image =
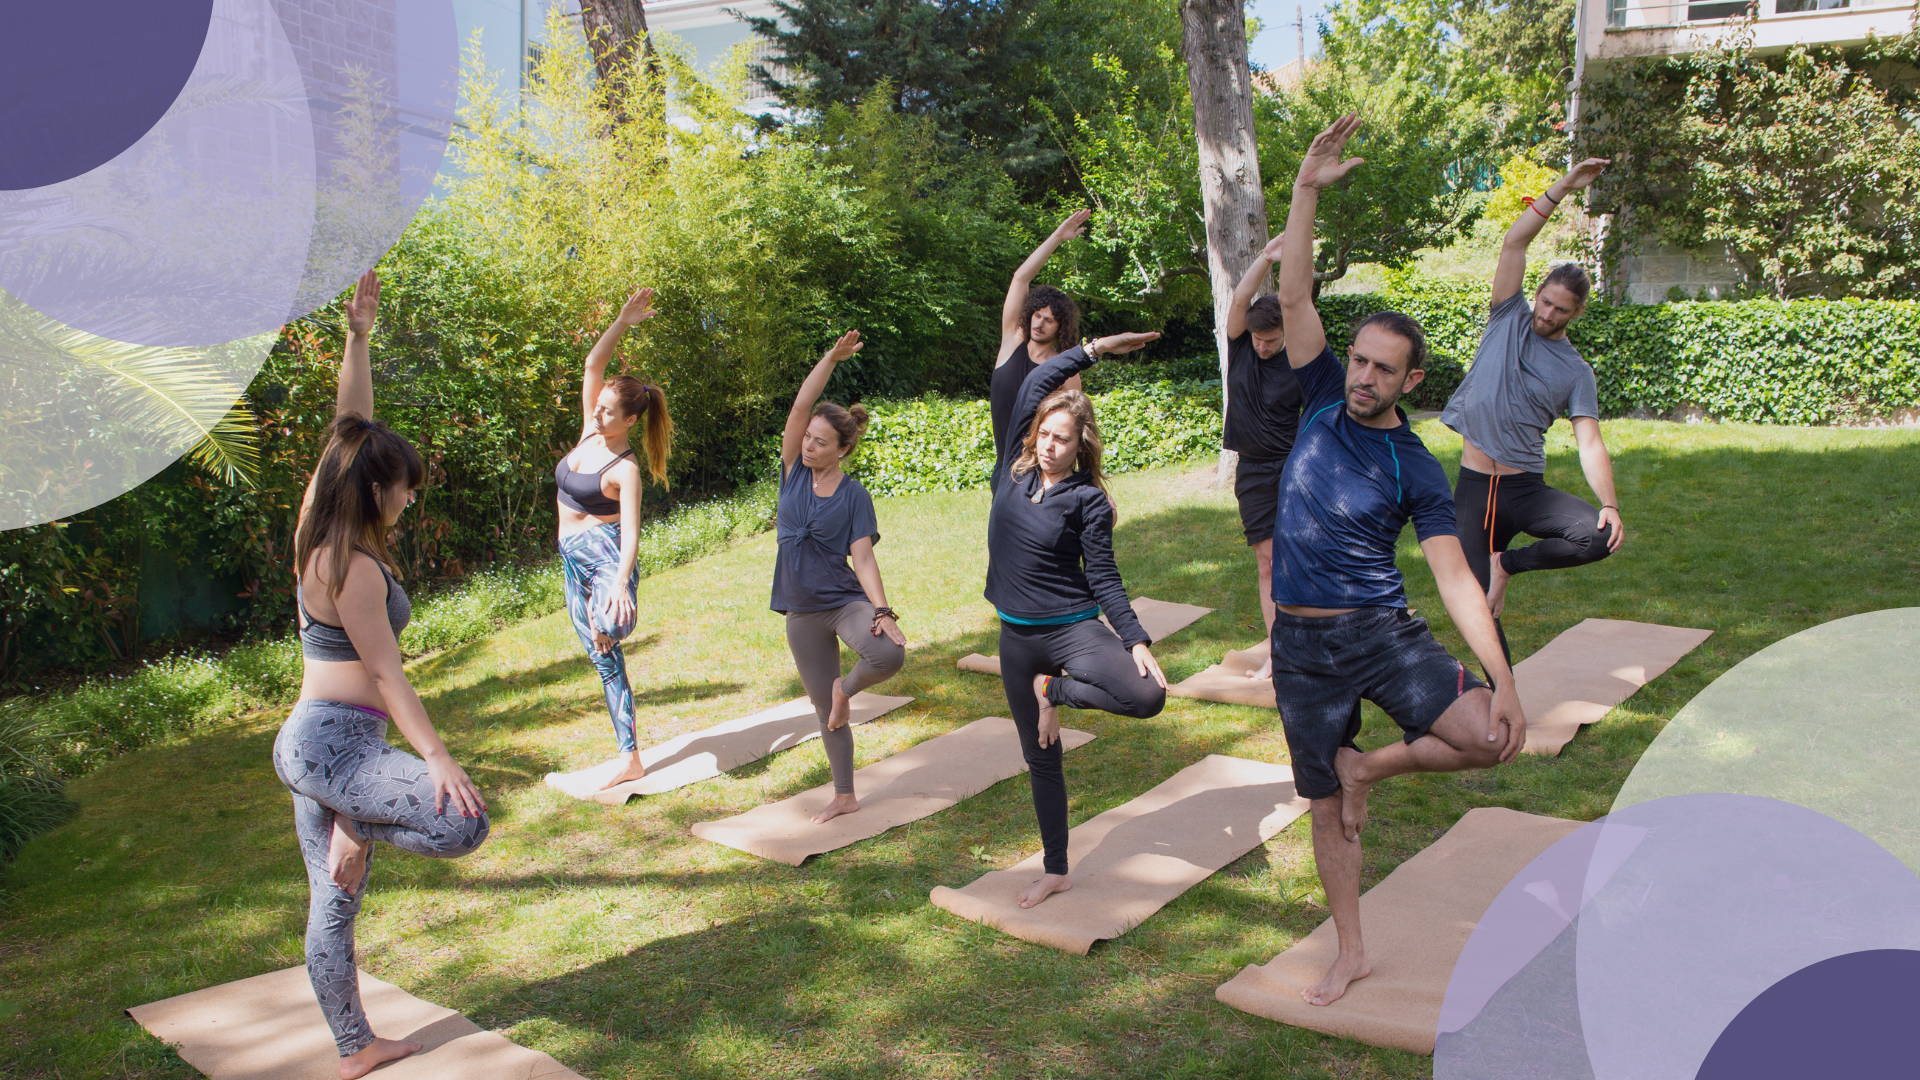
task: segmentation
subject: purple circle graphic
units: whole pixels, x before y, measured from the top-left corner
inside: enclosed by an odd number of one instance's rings
[[[0,18],[0,159],[0,190],[21,190],[55,184],[86,173],[123,153],[153,127],[174,103],[200,55],[212,14],[214,0],[95,0],[89,3],[13,3]]]
[[[1911,1076],[1920,1071],[1920,1037],[1916,1037],[1915,1018],[1920,1015],[1920,951],[1890,949],[1856,952],[1821,961],[1787,976],[1754,999],[1721,1033],[1698,1072],[1696,1080],[1799,1080],[1821,1076],[1868,1078]]]
[[[1662,798],[1625,808],[1566,837],[1514,877],[1478,923],[1450,979],[1436,1038],[1434,1080],[1517,1080],[1547,1075],[1600,1080],[1689,1080],[1727,1025],[1761,993],[1792,973],[1835,956],[1869,950],[1920,948],[1920,878],[1872,840],[1829,817],[1789,803],[1746,795],[1697,794]]]

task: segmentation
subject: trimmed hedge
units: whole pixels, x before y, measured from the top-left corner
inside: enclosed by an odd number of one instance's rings
[[[869,401],[870,424],[857,453],[848,463],[847,469],[875,496],[972,489],[988,485],[994,460],[988,402],[929,396],[905,401]],[[1205,457],[1218,451],[1222,433],[1219,381],[1151,379],[1165,368],[1139,366],[1103,380],[1111,389],[1090,394],[1105,442],[1105,468],[1112,474]]]
[[[1920,303],[1905,301],[1750,300],[1614,306],[1596,303],[1572,325],[1569,338],[1596,370],[1601,411],[1606,415],[1698,408],[1718,419],[1795,425],[1824,424],[1881,416],[1920,405]],[[1349,326],[1375,311],[1397,309],[1420,319],[1428,334],[1432,359],[1428,378],[1409,404],[1422,408],[1439,408],[1474,355],[1486,317],[1490,288],[1483,284],[1402,280],[1374,293],[1323,297],[1320,308],[1337,351],[1349,343]]]

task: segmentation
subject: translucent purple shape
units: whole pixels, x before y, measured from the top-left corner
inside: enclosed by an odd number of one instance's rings
[[[55,184],[83,174],[118,156],[148,132],[173,103],[194,68],[208,31],[214,0],[92,0],[86,3],[40,2],[9,4],[0,21],[0,190],[21,190]]]
[[[1435,1080],[1534,1080],[1543,1076],[1603,1080],[1688,1080],[1733,1018],[1766,989],[1795,971],[1832,957],[1865,950],[1920,947],[1920,878],[1867,837],[1821,814],[1787,803],[1746,795],[1695,794],[1658,799],[1623,809],[1564,838],[1513,879],[1477,925],[1451,977],[1436,1038]]]
[[[1830,958],[1792,973],[1755,998],[1721,1033],[1698,1072],[1696,1080],[1805,1080],[1812,1077],[1872,1078],[1910,1076],[1920,1072],[1920,952],[1909,950],[1869,950]]]

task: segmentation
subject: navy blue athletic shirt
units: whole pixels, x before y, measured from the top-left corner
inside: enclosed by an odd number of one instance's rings
[[[1106,495],[1085,471],[1076,472],[1045,491],[1039,467],[1017,478],[1010,473],[1042,401],[1072,376],[1096,362],[1077,346],[1049,359],[1028,375],[1020,389],[998,455],[988,529],[989,561],[984,595],[1001,614],[1031,624],[1056,625],[1100,607],[1126,647],[1152,643],[1132,609],[1115,562],[1112,545],[1113,511]]]
[[[1399,427],[1383,430],[1368,427],[1349,417],[1345,403],[1345,369],[1330,347],[1309,363],[1293,370],[1306,402],[1298,435],[1283,471],[1274,545],[1273,598],[1277,604],[1337,609],[1371,606],[1406,607],[1404,583],[1394,557],[1399,535],[1411,518],[1419,539],[1457,535],[1454,501],[1445,473],[1396,405]]]

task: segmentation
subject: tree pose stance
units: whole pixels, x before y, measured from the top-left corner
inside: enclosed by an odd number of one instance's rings
[[[1259,599],[1270,638],[1275,616],[1272,594],[1273,536],[1278,509],[1280,478],[1298,432],[1302,394],[1288,361],[1281,308],[1276,295],[1258,293],[1271,266],[1280,262],[1284,233],[1268,242],[1237,283],[1229,305],[1225,330],[1228,340],[1228,387],[1223,439],[1224,448],[1239,453],[1234,486],[1245,537],[1255,556]],[[1248,678],[1265,679],[1272,675],[1272,657]]]
[[[1554,183],[1522,213],[1506,233],[1493,281],[1490,317],[1473,365],[1443,411],[1442,421],[1463,436],[1463,455],[1455,496],[1458,533],[1498,626],[1511,576],[1530,571],[1569,568],[1595,562],[1622,548],[1625,535],[1618,507],[1609,454],[1599,429],[1595,373],[1566,338],[1569,324],[1583,312],[1591,284],[1586,272],[1574,262],[1554,265],[1528,305],[1521,297],[1528,248],[1554,209],[1568,194],[1587,188],[1609,162],[1588,158]],[[1544,433],[1563,414],[1570,419],[1587,483],[1603,504],[1600,508],[1545,484]],[[1508,551],[1508,544],[1521,532],[1538,538],[1535,544]],[[1499,635],[1503,652],[1511,659],[1503,629]]]
[[[906,640],[888,603],[873,546],[880,538],[872,498],[862,485],[842,471],[842,460],[854,450],[867,425],[867,411],[857,403],[850,409],[818,400],[838,363],[863,349],[857,331],[848,331],[827,350],[798,390],[783,432],[781,451],[782,478],[777,507],[777,554],[770,608],[786,615],[786,633],[796,667],[817,714],[835,788],[835,799],[811,820],[818,824],[859,809],[853,779],[854,742],[850,722],[850,697],[893,676],[904,664]],[[851,671],[841,676],[839,645],[843,640],[860,658]]]
[[[419,1051],[421,1044],[376,1037],[360,1004],[353,929],[369,874],[371,847],[376,839],[425,857],[452,858],[475,851],[490,831],[484,801],[464,770],[454,762],[405,675],[397,636],[410,617],[410,605],[387,550],[386,537],[427,477],[422,458],[405,439],[375,419],[368,346],[377,310],[379,280],[371,270],[361,276],[348,309],[348,332],[331,435],[305,492],[294,545],[304,673],[300,696],[276,738],[272,755],[277,775],[292,793],[297,833],[309,880],[310,904],[304,951],[312,985],[339,1049],[339,1076],[354,1080],[381,1064]],[[420,756],[396,748],[385,741],[390,720]]]
[[[664,484],[673,427],[662,388],[626,374],[607,380],[604,371],[616,353],[622,333],[654,316],[652,289],[640,289],[625,302],[612,325],[598,339],[586,357],[581,396],[583,426],[576,445],[556,466],[559,537],[568,610],[575,630],[600,678],[619,754],[595,770],[605,789],[646,775],[636,737],[634,700],[619,642],[634,629],[639,515],[643,480],[631,441],[638,426],[649,472]]]
[[[1079,210],[1068,216],[1014,272],[1003,304],[1001,338],[996,363],[990,382],[990,411],[995,449],[1003,444],[1019,390],[1037,366],[1078,340],[1079,308],[1066,293],[1052,286],[1032,287],[1032,281],[1062,242],[1082,236],[1091,211]],[[1074,374],[1064,385],[1067,389],[1081,389],[1080,377]]]
[[[1329,346],[1312,298],[1312,248],[1318,195],[1362,161],[1339,156],[1360,120],[1349,114],[1315,137],[1299,169],[1292,195],[1279,282],[1288,357],[1305,396],[1304,419],[1282,478],[1275,541],[1274,599],[1278,607],[1272,637],[1276,695],[1299,793],[1311,800],[1313,849],[1338,936],[1339,956],[1321,981],[1301,992],[1309,1004],[1328,1005],[1371,970],[1359,923],[1360,839],[1370,785],[1396,774],[1482,768],[1510,760],[1525,743],[1525,721],[1492,618],[1455,535],[1453,504],[1443,471],[1395,403],[1424,379],[1425,336],[1418,322],[1400,312],[1375,313],[1357,331],[1344,369]],[[1395,553],[1398,537],[1410,518],[1450,617],[1494,682],[1492,691],[1435,641],[1423,620],[1410,615]],[[1404,731],[1403,739],[1363,754],[1356,746],[1362,698],[1377,703]]]
[[[1120,578],[1112,548],[1113,509],[1104,486],[1101,437],[1091,404],[1082,392],[1062,385],[1102,355],[1135,351],[1160,335],[1146,333],[1109,336],[1055,355],[1026,378],[1012,411],[1012,423],[999,447],[988,531],[989,559],[985,595],[1001,618],[999,648],[1003,685],[1021,740],[1044,849],[1044,876],[1020,894],[1020,906],[1029,908],[1070,887],[1067,856],[1067,805],[1057,707],[1096,709],[1136,718],[1155,717],[1164,707],[1167,686]],[[1114,629],[1097,621],[1103,609]]]

